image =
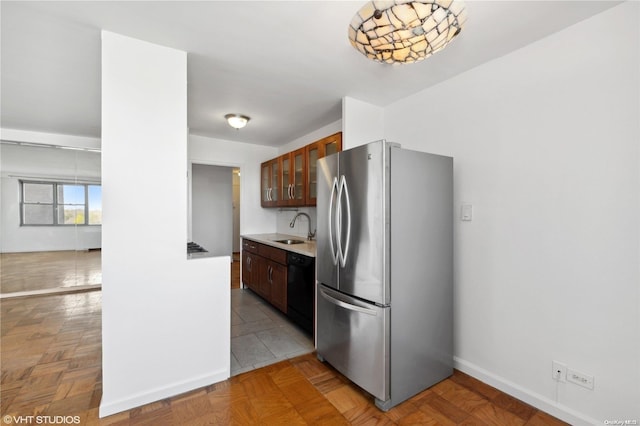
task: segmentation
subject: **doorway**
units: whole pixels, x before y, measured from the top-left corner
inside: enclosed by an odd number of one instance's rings
[[[240,168],[233,168],[232,173],[233,173],[232,178],[233,213],[233,251],[232,258],[231,289],[240,288],[240,175]]]
[[[239,248],[240,244],[240,167],[193,163],[191,170],[191,218],[189,234],[189,241],[194,242],[206,250],[213,256],[231,256],[231,288],[239,288],[240,276]]]

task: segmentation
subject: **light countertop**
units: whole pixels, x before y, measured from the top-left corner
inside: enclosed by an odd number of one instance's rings
[[[187,253],[187,259],[191,260],[196,259],[208,258],[219,257],[219,255],[215,255],[209,252],[196,252],[192,253]]]
[[[316,257],[316,241],[314,240],[309,241],[304,237],[275,233],[269,234],[257,234],[243,235],[240,237],[250,240],[292,252],[312,257]],[[282,240],[287,239],[303,240],[305,243],[297,244],[285,244],[276,242],[275,240]]]

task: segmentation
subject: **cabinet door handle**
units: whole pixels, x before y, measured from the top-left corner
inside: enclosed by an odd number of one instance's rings
[[[250,273],[251,272],[252,266],[252,259],[251,257],[247,257],[247,269]]]
[[[271,266],[269,266],[268,269],[268,279],[269,283],[272,283],[272,274],[273,270]]]
[[[294,184],[291,184],[291,198],[294,199],[295,199],[295,188]]]

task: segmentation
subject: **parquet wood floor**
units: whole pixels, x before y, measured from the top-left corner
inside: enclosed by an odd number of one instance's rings
[[[101,250],[92,250],[88,251],[57,251],[18,253],[0,253],[0,293],[4,294],[11,293],[67,287],[98,285],[102,283],[101,257]]]
[[[233,260],[231,266],[231,288],[234,289],[240,288],[240,264],[239,253],[233,253]]]
[[[563,423],[457,370],[452,377],[421,393],[386,413],[376,410],[371,396],[356,387],[328,365],[319,362],[312,353],[243,374],[213,385],[98,420],[98,408],[101,396],[101,292],[4,300],[1,304],[2,323],[1,356],[2,361],[0,419],[6,416],[79,416],[81,425],[388,425],[559,425]]]

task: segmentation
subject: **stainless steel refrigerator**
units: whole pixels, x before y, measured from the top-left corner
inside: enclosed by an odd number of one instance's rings
[[[325,157],[318,161],[317,232],[317,278],[316,341],[318,358],[329,363],[356,384],[374,396],[378,407],[385,411],[452,374],[453,318],[452,300],[453,290],[453,193],[453,158],[403,149],[397,144],[379,141]]]

